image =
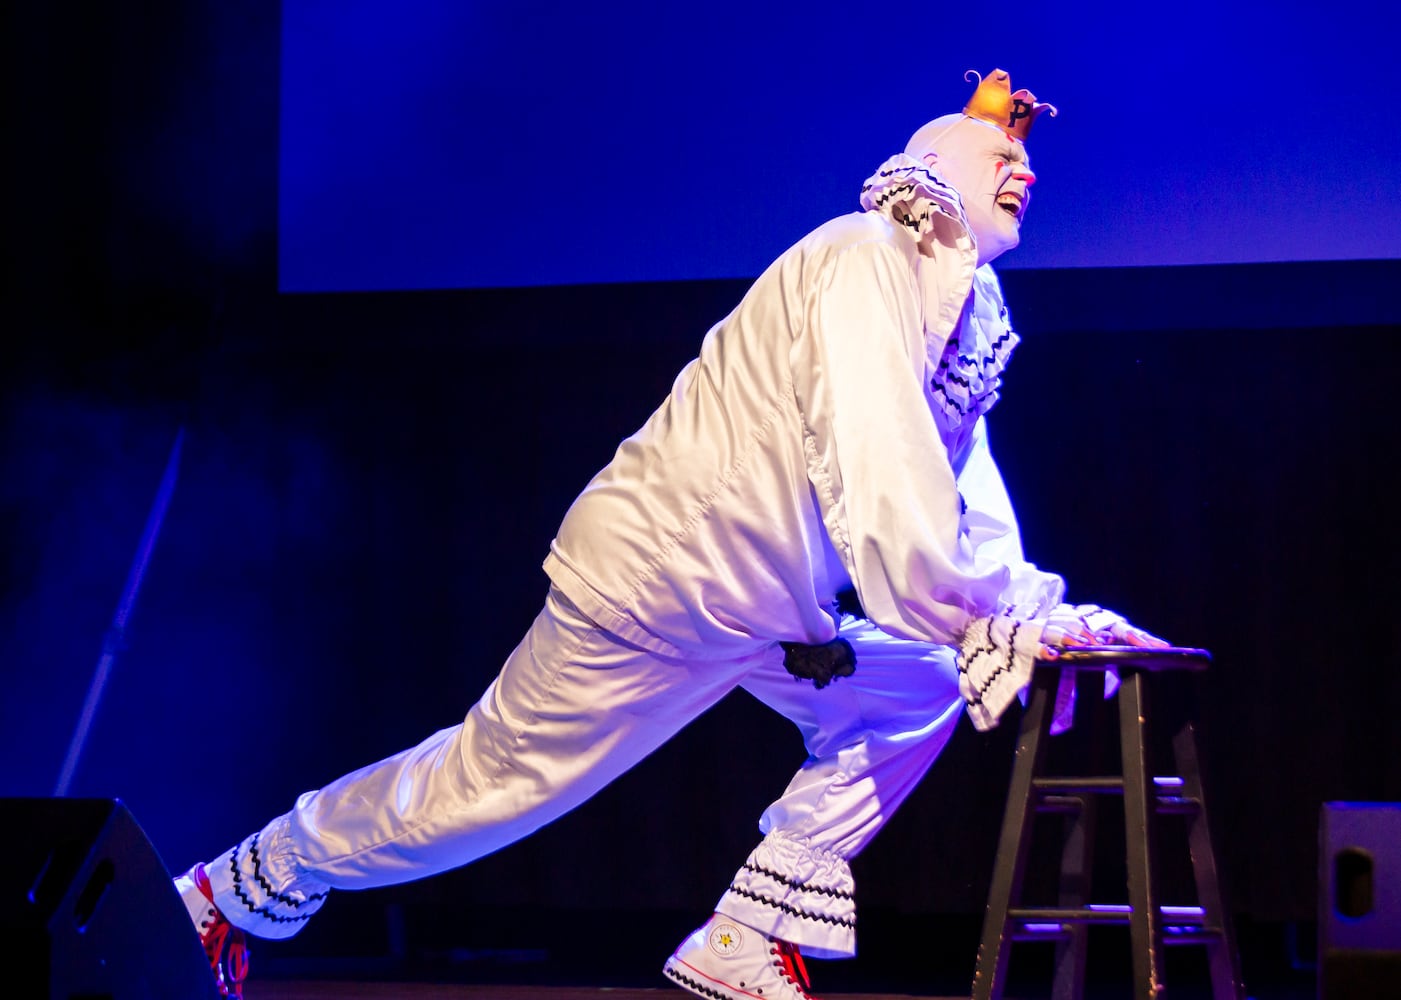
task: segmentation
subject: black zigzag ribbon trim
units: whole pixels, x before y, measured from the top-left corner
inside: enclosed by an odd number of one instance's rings
[[[958,413],[960,418],[965,417],[968,412],[950,394],[946,386],[936,379],[931,379],[930,386],[931,391],[937,392],[943,398],[946,405]],[[995,386],[991,389],[977,395],[969,394],[968,401],[972,410],[978,412],[984,402],[990,399],[996,400],[1000,386]]]
[[[325,892],[312,894],[301,900],[274,890],[271,885],[261,872],[261,864],[257,846],[257,833],[250,840],[249,853],[253,860],[254,866],[254,876],[266,895],[273,901],[296,908],[324,899],[329,895]]]
[[[930,386],[931,390],[942,396],[948,406],[956,411],[960,417],[966,416],[966,411],[950,394],[945,384],[939,381],[936,377],[931,379]],[[975,411],[986,400],[996,396],[1000,386],[994,386],[991,390],[975,395],[970,392],[968,401]],[[963,385],[965,389],[971,388],[964,381]],[[961,381],[956,378],[951,381]]]
[[[974,367],[985,371],[989,368],[995,368],[994,374],[998,374],[1005,366],[1005,357],[998,357],[996,353],[997,349],[995,345],[992,349],[994,353],[984,358],[979,358],[975,356],[968,356],[958,355],[958,360],[963,367]]]
[[[746,861],[742,869],[766,876],[788,887],[805,892],[815,893],[836,899],[855,899],[852,893],[838,889],[832,889],[795,881],[779,873]]]
[[[961,384],[965,389],[970,389],[968,382],[955,374],[950,373],[950,367],[946,357],[941,357],[934,374],[930,380],[930,389],[943,397],[946,405],[952,408],[961,418],[966,415],[963,407],[951,396],[946,386],[946,380],[951,379],[957,384]],[[946,346],[945,351],[952,349],[957,357],[958,335],[954,334],[950,338]]]
[[[1009,671],[1014,663],[1015,653],[1015,642],[1021,623],[1017,620],[1013,620],[1008,641],[1007,655],[1004,663],[998,666],[981,686],[980,691],[980,698],[990,690],[995,680],[1002,674]]]
[[[965,412],[958,402],[952,398],[944,385],[936,380],[931,380],[931,390],[938,392],[944,399],[947,405],[957,412],[961,418],[965,416]]]
[[[309,919],[311,914],[302,914],[292,917],[287,917],[268,912],[267,907],[257,907],[244,889],[242,883],[243,879],[237,865],[236,857],[231,857],[230,866],[233,878],[233,892],[250,914],[262,917],[274,923],[298,923]]]
[[[975,704],[980,704],[984,701],[984,697],[992,685],[1001,674],[1005,672],[1005,665],[998,665],[989,675],[984,683],[980,684],[977,694],[973,702]]]
[[[892,177],[901,172],[920,174],[936,188],[946,191],[952,191],[951,187],[924,167],[916,164],[905,166],[898,166],[885,171],[878,170],[877,176],[884,178]],[[862,190],[870,190],[868,186]]]
[[[937,381],[940,375],[943,375],[942,383],[946,384],[951,382],[971,391],[971,382],[949,366],[946,362],[941,362],[934,377]]]
[[[878,171],[877,176],[884,178],[892,177],[900,173],[918,173],[934,188],[944,192],[951,192],[952,189],[923,167],[911,166],[903,166],[884,171]],[[915,190],[919,186],[911,181],[905,184],[888,190],[873,200],[877,207],[884,208],[888,202],[901,195]],[[869,184],[862,187],[862,194],[869,192],[875,185]],[[937,206],[941,212],[945,211],[942,206]]]
[[[236,850],[230,854],[230,869],[232,877],[234,894],[243,904],[250,914],[262,917],[274,923],[287,924],[305,922],[313,913],[298,914],[290,917],[269,912],[268,905],[257,907],[243,886],[243,876],[238,863]],[[261,887],[269,887],[260,870],[260,862],[257,851],[257,833],[250,838],[249,853],[254,863],[254,877]],[[278,893],[271,893],[275,900],[294,907],[300,907],[304,903]],[[305,902],[308,903],[326,898],[326,892],[310,896]]]
[[[854,928],[855,924],[854,916],[843,918],[836,918],[803,910],[790,905],[749,891],[732,883],[729,887],[729,891],[754,901],[780,910],[792,916],[841,927]]]
[[[934,370],[933,378],[938,378],[943,375],[944,381],[953,382],[968,390],[972,388],[967,379],[958,374],[957,368],[948,363],[947,357],[940,357],[939,364]],[[978,367],[978,360],[973,357],[965,357],[955,351],[955,356],[965,368],[970,367]]]
[[[981,655],[990,655],[996,653],[997,649],[991,640],[991,623],[989,623],[989,640],[988,644],[971,651],[967,656],[960,656],[956,662],[956,669],[958,673],[965,676],[970,675],[970,666],[972,661]],[[967,699],[970,705],[977,705],[982,703],[982,690],[974,691],[972,698]]]
[[[1005,368],[1012,349],[1007,346],[1014,333],[1009,326],[999,338],[990,345],[991,354],[984,358],[963,355],[957,350],[960,345],[957,335],[951,337],[929,383],[930,389],[942,397],[946,405],[957,413],[960,418],[965,417],[969,409],[980,413],[986,400],[997,398],[1001,380],[996,375]],[[985,371],[992,369],[992,377],[986,379],[986,385],[981,393],[975,394],[970,380],[959,373],[948,361],[950,353],[963,368],[973,367]],[[968,408],[964,407],[952,396],[947,388],[949,384],[957,385],[968,392]]]
[[[883,193],[874,200],[876,206],[883,209],[889,202],[893,200],[899,195],[905,194],[915,190],[915,184],[906,184],[899,187],[892,188]],[[881,176],[889,176],[889,174],[884,174]],[[868,186],[865,190],[869,190]]]
[[[664,968],[664,974],[686,989],[698,995],[708,997],[714,1000],[731,1000],[730,994],[724,993],[681,973],[668,964]]]
[[[998,339],[989,345],[990,355],[980,360],[975,356],[965,356],[959,353],[955,352],[958,359],[963,365],[975,365],[985,366],[997,363],[1010,355],[1010,348],[1001,359],[997,356],[1014,333],[1009,327]]]
[[[917,232],[920,228],[930,217],[929,213],[927,212],[922,215],[917,217],[906,213],[900,221],[904,225],[908,228]]]
[[[981,704],[984,696],[991,688],[999,676],[1010,671],[1015,660],[1015,640],[1021,624],[1019,620],[1013,620],[1005,662],[997,666],[982,683],[977,685],[978,690],[973,698],[969,699],[969,704],[974,705]],[[990,655],[998,651],[995,645],[988,645],[973,651],[970,660],[981,654]],[[960,673],[967,674],[968,669],[961,660],[956,667]],[[991,643],[991,621],[989,627],[989,640]]]

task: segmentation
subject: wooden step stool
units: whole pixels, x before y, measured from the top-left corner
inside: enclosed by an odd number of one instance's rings
[[[1054,1000],[1083,1000],[1088,928],[1093,925],[1129,925],[1135,1000],[1167,1000],[1162,958],[1164,945],[1198,944],[1206,947],[1213,1000],[1245,1000],[1231,920],[1223,905],[1200,774],[1194,726],[1185,721],[1171,737],[1176,776],[1151,778],[1147,678],[1159,672],[1206,670],[1211,658],[1205,649],[1099,646],[1064,648],[1055,658],[1037,661],[1021,726],[973,985],[973,1000],[1002,999],[1012,942],[1055,941]],[[1092,675],[1096,682],[1110,669],[1119,671],[1122,683],[1117,694],[1121,775],[1080,777],[1046,776],[1044,766],[1058,685],[1065,670]],[[1128,904],[1096,905],[1089,902],[1095,802],[1102,795],[1123,795]],[[1024,907],[1022,890],[1034,819],[1037,813],[1061,813],[1073,817],[1061,857],[1059,906]],[[1157,818],[1165,814],[1187,815],[1190,855],[1197,896],[1196,906],[1163,905],[1156,876]],[[1087,686],[1078,693],[1081,699],[1100,697]]]

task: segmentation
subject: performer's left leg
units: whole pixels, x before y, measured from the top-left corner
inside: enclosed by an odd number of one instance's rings
[[[300,796],[294,807],[205,866],[212,895],[196,891],[193,872],[182,890],[197,921],[209,898],[230,923],[259,937],[286,937],[296,932],[321,905],[330,888],[359,889],[405,882],[454,868],[508,845],[576,806],[627,770],[734,687],[758,655],[694,662],[669,659],[628,644],[585,617],[563,594],[552,588],[540,616],[461,724],[438,732],[416,746]]]

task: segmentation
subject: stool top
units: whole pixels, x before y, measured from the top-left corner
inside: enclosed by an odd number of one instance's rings
[[[1211,654],[1206,649],[1186,647],[1151,647],[1128,645],[1068,645],[1063,647],[1048,647],[1036,661],[1036,666],[1058,669],[1105,670],[1113,669],[1150,671],[1154,672],[1177,670],[1204,671],[1211,662]]]

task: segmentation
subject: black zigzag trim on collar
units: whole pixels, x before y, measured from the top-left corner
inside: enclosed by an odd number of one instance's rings
[[[835,899],[854,899],[854,895],[849,892],[837,889],[832,889],[795,881],[781,874],[747,861],[743,866],[744,870],[763,875],[791,888],[806,892],[816,893]]]
[[[837,918],[804,910],[750,891],[732,883],[729,887],[729,891],[738,895],[767,906],[775,908],[795,917],[842,927],[855,928],[855,916]]]
[[[1008,327],[1001,337],[990,346],[994,354],[1014,335],[1012,329]],[[1006,312],[1005,307],[1002,311],[1004,318]],[[990,357],[989,361],[993,360]]]
[[[944,399],[947,405],[956,411],[962,417],[966,415],[964,409],[948,394],[947,390],[943,384],[936,381],[931,381],[931,390],[938,392]]]
[[[931,186],[945,192],[956,194],[953,188],[932,172],[926,167],[915,165],[897,167],[887,170],[878,170],[877,175],[882,178],[889,178],[902,172],[911,173],[917,173],[929,182]],[[886,201],[897,193],[909,192],[917,186],[912,182],[887,191],[885,199],[877,198],[876,203],[883,207]],[[862,193],[869,191],[874,185],[869,184],[862,187]]]
[[[927,211],[923,215],[916,217],[906,212],[899,221],[908,228],[917,232],[923,224],[929,219],[930,215]]]
[[[907,184],[889,190],[882,195],[874,199],[874,203],[878,209],[884,209],[890,201],[896,198],[896,196],[910,193],[916,191],[916,184]],[[931,213],[927,212],[917,217],[907,212],[898,219],[900,223],[914,231],[918,232],[923,224],[930,218]]]
[[[960,345],[955,337],[952,341],[958,361],[965,366],[974,365],[985,367],[1003,362],[1005,362],[1006,358],[999,358],[998,354],[1013,335],[1013,331],[1008,327],[998,339],[989,345],[990,355],[980,360],[975,356],[966,356],[958,353],[956,348]],[[941,367],[948,363],[943,360]]]
[[[971,391],[971,381],[964,377],[949,365],[947,359],[941,359],[933,377],[937,379],[942,375],[944,380],[951,382]],[[968,364],[976,364],[975,359],[963,359],[960,355],[960,361],[964,361]]]

